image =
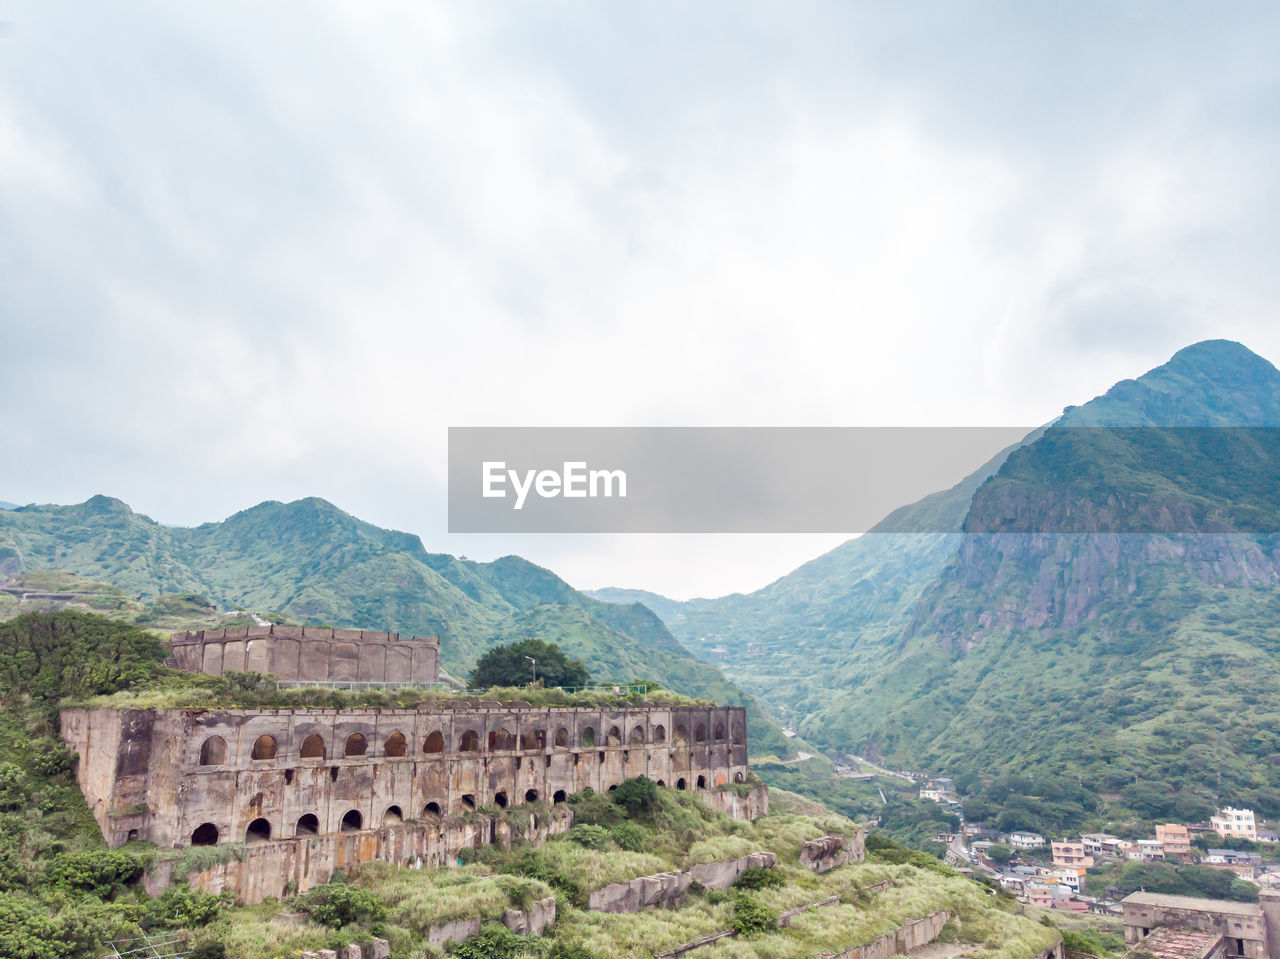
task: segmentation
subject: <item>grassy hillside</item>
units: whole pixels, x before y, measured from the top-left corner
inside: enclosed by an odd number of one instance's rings
[[[426,552],[417,536],[368,525],[320,499],[264,503],[226,519],[191,529],[161,526],[117,500],[99,496],[75,506],[30,506],[0,513],[0,579],[14,577],[11,583],[60,582],[86,589],[81,606],[149,625],[173,628],[240,623],[250,611],[277,622],[391,630],[413,635],[440,635],[444,667],[455,676],[466,677],[479,654],[494,644],[535,636],[560,643],[601,681],[652,680],[679,693],[747,707],[752,752],[787,755],[792,747],[753,699],[683,648],[652,613],[642,606],[605,604],[577,592],[551,572],[512,555],[487,564]],[[31,608],[16,596],[0,593],[0,618]],[[36,601],[42,608],[60,601]],[[80,580],[58,580],[69,573]]]
[[[212,677],[173,676],[162,665],[163,648],[150,633],[100,616],[68,610],[25,615],[0,625],[0,920],[0,955],[24,959],[98,959],[107,939],[175,935],[200,959],[269,959],[364,941],[375,934],[391,941],[393,959],[442,959],[445,952],[427,945],[429,927],[462,918],[501,919],[503,912],[554,894],[559,922],[543,937],[517,937],[490,926],[459,955],[597,959],[647,956],[710,933],[740,925],[744,934],[715,948],[715,955],[764,955],[792,959],[868,942],[904,922],[945,908],[955,915],[946,940],[970,945],[972,955],[994,959],[1027,959],[1059,938],[1056,929],[1025,917],[1012,900],[992,900],[985,890],[926,857],[881,842],[867,860],[817,877],[797,863],[802,842],[825,834],[852,834],[854,824],[796,797],[779,796],[779,806],[792,809],[746,824],[712,811],[698,798],[638,778],[605,795],[583,794],[569,798],[575,824],[567,834],[539,847],[526,842],[467,850],[468,863],[454,868],[413,870],[375,862],[351,868],[343,878],[286,901],[233,909],[227,900],[178,885],[153,900],[142,891],[142,875],[157,858],[181,855],[136,841],[119,850],[106,850],[74,779],[75,758],[59,742],[56,708],[60,702],[113,694],[141,702],[169,681],[212,684]],[[591,891],[610,883],[759,851],[774,851],[779,865],[727,894],[694,888],[680,909],[605,916],[583,908]],[[537,803],[488,813],[504,815],[518,837],[550,809]],[[787,929],[773,924],[778,913],[834,897],[834,901],[801,913]]]

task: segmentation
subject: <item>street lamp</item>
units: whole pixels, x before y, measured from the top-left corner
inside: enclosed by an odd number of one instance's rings
[[[536,660],[532,657],[526,655],[524,658],[531,663],[532,669],[532,682],[536,683],[537,679],[536,674]]]

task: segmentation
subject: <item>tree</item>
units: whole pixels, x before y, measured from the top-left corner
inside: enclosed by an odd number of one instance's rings
[[[471,687],[479,689],[508,686],[524,686],[533,682],[535,677],[548,687],[586,685],[591,679],[581,660],[569,659],[556,644],[533,639],[527,639],[513,644],[492,647],[479,658],[471,678]]]

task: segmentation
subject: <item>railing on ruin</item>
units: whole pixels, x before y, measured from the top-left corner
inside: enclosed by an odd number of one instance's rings
[[[189,947],[185,936],[175,933],[163,933],[154,937],[142,932],[141,937],[113,940],[104,944],[109,951],[103,954],[103,959],[184,959],[189,953]]]

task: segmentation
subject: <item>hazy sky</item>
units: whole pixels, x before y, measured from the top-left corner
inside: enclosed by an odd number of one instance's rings
[[[0,3],[0,500],[68,503],[106,492],[163,522],[187,525],[220,518],[262,500],[320,495],[369,521],[419,533],[429,548],[488,558],[516,551],[583,586],[639,585],[682,597],[758,587],[841,537],[450,537],[445,530],[446,427],[453,425],[998,425],[1042,422],[1199,339],[1228,336],[1279,360],[1280,6],[1261,3],[511,3]]]

